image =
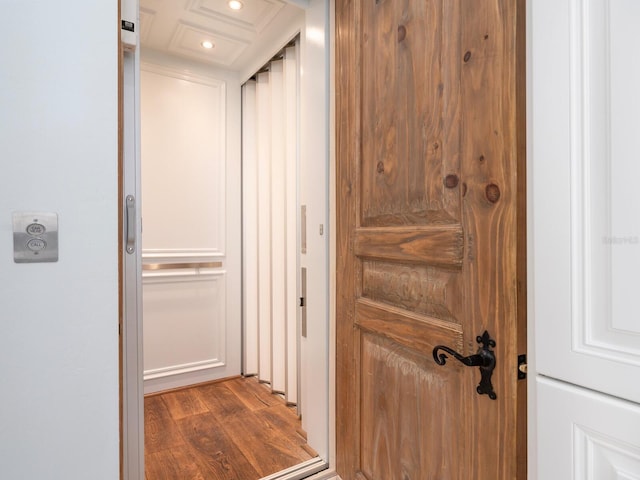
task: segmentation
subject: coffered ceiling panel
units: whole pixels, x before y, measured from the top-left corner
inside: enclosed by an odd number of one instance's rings
[[[188,7],[189,11],[196,13],[234,25],[255,33],[260,33],[263,29],[278,13],[281,9],[285,7],[285,3],[279,0],[253,0],[244,2],[243,8],[239,10],[234,10],[230,9],[226,1],[216,0],[190,0]]]
[[[303,10],[287,1],[281,0],[241,0],[242,8],[235,10],[230,7],[228,0],[140,0],[140,36],[142,48],[149,49],[235,71],[239,71],[246,67],[245,63],[271,39],[288,25],[299,20],[303,14]],[[213,48],[205,49],[201,44],[206,41],[213,43]]]
[[[191,25],[179,21],[177,27],[169,45],[168,50],[172,53],[181,56],[191,57],[206,62],[214,63],[226,67],[230,67],[234,61],[239,57],[248,46],[250,42],[233,38],[225,34],[211,30],[207,30]],[[202,41],[209,41],[213,44],[213,48],[207,49],[203,48]]]

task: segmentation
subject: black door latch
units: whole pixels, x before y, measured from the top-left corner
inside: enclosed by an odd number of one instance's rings
[[[497,396],[493,389],[491,380],[493,371],[496,363],[495,352],[489,348],[494,348],[496,344],[487,331],[485,331],[482,336],[477,336],[476,340],[481,346],[476,354],[465,357],[448,347],[441,345],[436,346],[433,350],[433,355],[435,362],[439,365],[445,365],[447,356],[445,353],[439,353],[439,349],[451,355],[465,365],[470,367],[477,366],[480,368],[481,376],[480,382],[476,389],[478,395],[487,394],[491,400],[495,400]]]

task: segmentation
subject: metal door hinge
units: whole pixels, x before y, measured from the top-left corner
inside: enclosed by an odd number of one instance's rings
[[[299,305],[300,307],[304,307],[305,305],[305,299],[304,297],[300,297],[299,300]]]
[[[519,380],[526,379],[527,375],[527,363],[526,354],[523,354],[518,356],[518,370],[517,374]]]

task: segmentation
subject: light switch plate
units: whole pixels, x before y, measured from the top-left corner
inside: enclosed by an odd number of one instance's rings
[[[13,212],[14,263],[21,263],[58,262],[58,217],[56,213],[50,212]]]

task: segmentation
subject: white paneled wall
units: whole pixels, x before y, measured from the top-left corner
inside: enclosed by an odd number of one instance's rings
[[[245,283],[244,302],[244,374],[257,374],[260,380],[270,384],[272,391],[285,394],[288,403],[298,403],[298,330],[297,309],[298,233],[297,169],[298,147],[298,64],[296,47],[285,49],[283,58],[271,62],[268,71],[257,74],[254,80],[250,80],[243,86],[243,168],[244,182],[243,191],[244,279]]]
[[[226,111],[225,82],[211,77],[190,73],[186,70],[143,63],[141,70],[141,152],[142,171],[144,375],[146,393],[239,374],[239,366],[229,365],[227,341],[241,325],[227,314],[227,270],[226,162],[225,133]],[[240,348],[238,332],[238,344],[232,346],[232,351]]]
[[[225,277],[224,271],[214,270],[204,272],[193,269],[181,269],[170,272],[148,273],[143,276],[143,309],[147,327],[144,336],[144,358],[145,380],[153,379],[176,374],[223,366],[225,359]]]
[[[141,74],[141,118],[143,238],[144,258],[199,257],[210,259],[225,255],[225,85],[222,81],[151,64],[143,64]]]

